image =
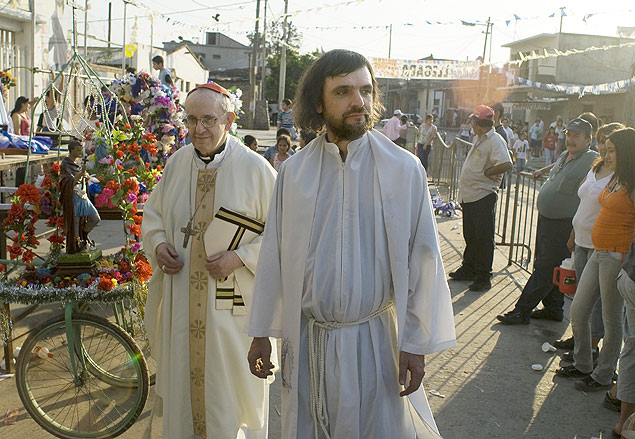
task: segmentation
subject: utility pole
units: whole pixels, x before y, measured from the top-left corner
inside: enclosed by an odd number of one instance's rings
[[[250,67],[250,111],[252,124],[252,128],[255,127],[256,93],[256,74],[258,67],[257,57],[258,53],[259,35],[259,22],[260,0],[257,0],[256,17],[254,36],[252,44],[252,56],[251,54],[252,61]]]
[[[127,0],[123,0],[124,6],[123,30],[122,54],[122,76],[125,75],[125,71],[126,69],[125,65],[126,51],[126,33],[127,11],[127,6],[128,2]]]
[[[149,61],[149,69],[148,71],[152,72],[153,44],[154,24],[154,15],[152,12],[150,15],[150,23],[151,27],[150,40]]]
[[[564,11],[565,7],[560,7],[560,12],[561,10],[560,17],[560,22],[559,29],[559,33],[562,33],[562,30],[563,18],[566,14]]]
[[[266,42],[267,18],[267,0],[264,0],[264,10],[262,40],[261,44],[262,46],[262,62],[261,71],[260,90],[259,97],[264,100],[265,98],[264,92],[265,88],[266,66],[267,51]]]
[[[87,39],[88,19],[88,0],[85,0],[84,13],[84,57],[86,60],[87,56]]]
[[[487,61],[491,64],[492,45],[493,37],[493,29],[494,23],[490,23],[490,38],[489,57],[489,61]]]
[[[485,42],[484,41],[483,56],[482,54],[483,64],[485,61],[486,52],[487,46],[488,36],[490,28],[491,23],[490,18],[492,17],[488,17],[488,19],[486,23]]]
[[[288,34],[287,23],[288,18],[287,14],[288,10],[288,0],[285,0],[284,19],[283,37],[282,42],[280,64],[279,90],[278,95],[278,111],[281,112],[281,104],[283,99],[285,99],[286,64],[286,55]]]
[[[108,29],[107,38],[108,42],[107,44],[107,48],[110,49],[111,43],[112,20],[112,2],[109,2],[108,13]]]
[[[35,0],[30,0],[31,20],[32,31],[31,34],[31,45],[32,49],[30,58],[31,68],[35,68],[35,45],[36,37],[35,39],[36,27],[36,23]],[[31,79],[30,88],[31,93],[30,96],[35,96],[35,75],[31,75]]]
[[[389,43],[388,54],[388,58],[391,58],[391,54],[392,32],[393,25],[391,24],[390,23],[389,30]]]

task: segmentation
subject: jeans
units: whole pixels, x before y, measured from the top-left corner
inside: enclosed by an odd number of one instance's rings
[[[551,150],[544,148],[544,154],[546,161],[546,166],[548,166],[555,162],[556,152],[555,150]]]
[[[553,274],[554,268],[559,266],[563,260],[571,255],[567,247],[567,241],[572,228],[572,219],[550,219],[539,214],[537,226],[534,265],[534,269],[517,302],[514,310],[527,315],[542,301],[544,308],[554,314],[563,315],[564,296],[553,283]]]
[[[607,385],[611,383],[621,349],[624,301],[617,290],[617,276],[620,271],[623,257],[622,253],[596,250],[586,264],[571,307],[571,322],[575,341],[574,354],[574,365],[580,372],[587,373],[592,372],[591,376],[597,382],[603,385]],[[603,303],[602,314],[605,333],[602,348],[599,355],[597,367],[593,370],[593,364],[591,344],[590,316],[599,296]]]
[[[497,197],[497,193],[493,193],[475,202],[461,203],[463,214],[463,233],[466,244],[463,256],[463,266],[467,272],[473,272],[478,280],[489,281],[491,276],[495,242],[494,240],[495,226],[495,208]]]
[[[526,163],[526,159],[521,158],[517,158],[516,161],[516,168],[517,172],[521,172],[525,167]]]
[[[576,276],[579,284],[585,266],[595,249],[583,247],[576,245],[574,253],[574,260]],[[602,320],[602,303],[599,298],[593,309],[591,316],[591,334],[592,338],[602,339],[604,335],[604,328]]]
[[[635,404],[635,283],[624,270],[621,270],[617,279],[617,288],[625,303],[628,326],[630,331],[626,338],[620,357],[620,375],[618,381],[618,389],[617,398],[631,404]]]
[[[417,143],[416,150],[416,154],[417,156],[420,160],[426,171],[428,170],[429,160],[429,155],[431,151],[432,147],[431,145],[427,145],[424,149],[424,145],[420,143]]]

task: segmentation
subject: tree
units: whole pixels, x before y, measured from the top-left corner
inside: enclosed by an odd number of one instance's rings
[[[284,21],[282,18],[277,20],[267,22],[266,37],[267,56],[278,55],[281,53],[282,42],[284,33]],[[288,21],[288,36],[287,34],[288,45],[288,49],[299,50],[302,40],[302,35],[297,28],[292,22]],[[254,39],[254,33],[252,32],[247,35],[251,47],[253,47]],[[259,29],[259,39],[262,39],[262,26]]]
[[[286,58],[287,62],[285,88],[284,98],[294,98],[298,84],[303,72],[323,53],[317,50],[311,53],[303,54],[299,54],[297,50],[287,49],[287,54]],[[268,57],[267,63],[268,73],[265,83],[265,98],[270,102],[277,102],[278,98],[280,67],[280,52]]]

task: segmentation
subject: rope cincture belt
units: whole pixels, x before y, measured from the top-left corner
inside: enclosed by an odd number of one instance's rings
[[[361,319],[353,322],[319,322],[313,318],[309,318],[308,327],[309,349],[310,387],[310,397],[311,413],[314,424],[315,434],[315,439],[319,439],[318,432],[318,424],[327,439],[331,439],[328,429],[328,415],[325,400],[325,372],[326,362],[325,353],[326,337],[329,330],[354,326],[365,323],[386,312],[394,306],[393,302],[390,302],[381,308]]]

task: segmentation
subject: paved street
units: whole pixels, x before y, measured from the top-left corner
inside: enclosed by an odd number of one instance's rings
[[[515,266],[506,267],[508,247],[499,246],[495,253],[493,289],[483,294],[467,290],[468,282],[451,282],[458,346],[454,349],[427,357],[427,373],[424,381],[432,409],[443,437],[447,439],[531,438],[552,439],[579,439],[606,438],[618,415],[602,407],[603,392],[588,395],[573,389],[573,382],[554,376],[562,353],[543,353],[541,345],[569,335],[568,319],[561,323],[534,321],[528,326],[507,327],[497,323],[495,316],[512,308],[527,278],[527,273]],[[0,381],[0,413],[3,417],[9,408],[19,408],[19,416],[15,425],[0,426],[0,438],[17,438],[42,439],[51,437],[27,416],[18,397],[13,377]],[[460,265],[463,244],[460,217],[438,219],[441,248],[447,272]],[[94,237],[105,252],[116,251],[121,244],[121,223],[109,221],[101,224]],[[280,439],[279,379],[273,388],[270,406],[270,439]],[[138,439],[148,425],[153,399],[153,391],[139,420],[122,438]],[[56,310],[49,307],[17,324],[17,334]],[[275,129],[265,133],[257,133],[262,145],[272,145]],[[542,364],[544,370],[537,372],[532,369],[532,364]],[[160,438],[160,425],[154,425],[155,437]]]

